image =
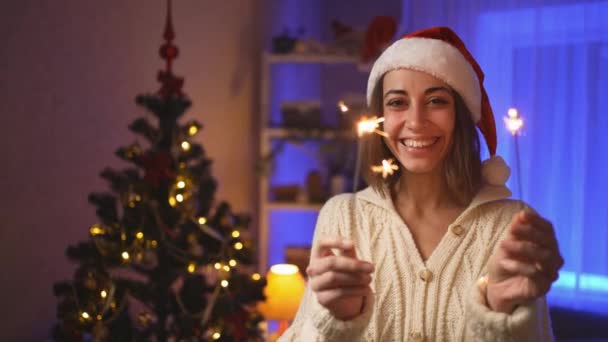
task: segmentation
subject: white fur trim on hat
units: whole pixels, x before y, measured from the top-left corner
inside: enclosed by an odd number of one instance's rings
[[[465,103],[472,114],[474,122],[478,122],[481,117],[481,102],[482,96],[479,81],[473,68],[458,49],[446,42],[436,39],[412,37],[400,39],[387,48],[375,62],[369,75],[367,90],[367,100],[369,106],[375,88],[381,77],[389,71],[397,69],[410,69],[425,72],[443,81],[461,95]]]
[[[487,184],[494,185],[504,185],[508,179],[510,175],[510,169],[502,157],[498,156],[493,156],[486,160],[482,162],[482,177]]]

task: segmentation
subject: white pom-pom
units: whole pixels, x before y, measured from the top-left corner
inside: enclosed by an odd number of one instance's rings
[[[482,176],[486,183],[493,185],[504,185],[508,179],[510,175],[510,169],[502,157],[498,156],[493,156],[486,160],[482,164]]]

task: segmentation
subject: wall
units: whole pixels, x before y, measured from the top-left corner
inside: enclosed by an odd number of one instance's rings
[[[107,189],[98,174],[105,166],[123,166],[113,154],[116,148],[134,142],[135,136],[126,128],[130,122],[144,112],[134,104],[135,94],[157,91],[156,73],[163,65],[157,54],[164,24],[165,1],[133,0],[109,0],[101,2],[66,0],[24,0],[3,2],[0,12],[0,144],[4,152],[0,181],[3,194],[0,204],[0,258],[2,265],[0,284],[1,312],[0,341],[44,341],[55,318],[56,301],[52,294],[52,282],[71,277],[74,268],[63,255],[66,246],[86,238],[88,227],[96,221],[93,207],[85,200],[90,192]],[[255,154],[258,64],[261,39],[259,0],[221,1],[179,0],[174,3],[174,22],[181,55],[174,64],[176,73],[185,77],[185,90],[194,103],[187,117],[196,118],[206,126],[197,138],[214,161],[213,172],[219,183],[217,198],[228,200],[237,210],[252,212],[255,184],[252,172]]]

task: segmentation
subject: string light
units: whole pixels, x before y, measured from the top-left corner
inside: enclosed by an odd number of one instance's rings
[[[221,263],[217,262],[214,264],[214,268],[218,270],[222,268],[222,267]]]
[[[200,217],[198,218],[198,222],[201,226],[202,225],[206,224],[207,220],[205,217]]]
[[[240,232],[236,230],[234,230],[231,235],[234,238],[238,238],[240,236]]]
[[[153,248],[156,248],[158,244],[159,243],[155,240],[152,240],[150,243]]]
[[[376,133],[387,138],[388,134],[378,129],[380,123],[384,122],[384,117],[377,118],[379,117],[374,116],[370,118],[364,117],[359,122],[357,125],[358,131],[358,136],[360,137],[366,134]]]
[[[104,290],[102,290],[100,294],[102,296],[100,297],[105,299],[107,296],[107,292]]]
[[[103,316],[98,314],[97,316],[97,320],[101,321],[103,317],[101,317]]]
[[[214,340],[218,340],[221,336],[222,335],[218,332],[215,332],[212,336],[212,337]]]
[[[179,201],[180,203],[183,202],[184,198],[182,194],[177,194],[175,197],[178,203]]]
[[[252,275],[252,279],[255,281],[259,281],[261,279],[261,275],[257,273],[255,273]]]
[[[180,181],[177,183],[177,187],[180,189],[181,189],[185,188],[186,184],[184,181]]]
[[[394,174],[394,171],[398,170],[398,166],[394,164],[392,163],[394,163],[393,159],[384,159],[386,160],[382,160],[382,165],[376,166],[372,166],[371,169],[374,173],[382,173],[382,178],[386,178],[389,176]]]
[[[187,268],[188,272],[190,273],[194,273],[196,269],[196,264],[194,263],[190,263]]]
[[[198,127],[194,124],[192,124],[188,129],[188,134],[191,136],[195,135],[198,131]]]
[[[229,283],[227,280],[222,280],[221,282],[221,286],[225,288],[228,287]]]
[[[223,268],[224,271],[229,272],[230,271],[230,267],[228,265],[224,265]]]
[[[121,235],[121,239],[122,241],[126,241],[127,239],[126,233],[124,232],[122,232]]]
[[[169,203],[173,208],[177,203],[175,197],[170,197],[169,199]]]
[[[90,227],[90,234],[93,236],[104,234],[105,232],[104,228],[97,224],[96,224]]]
[[[136,238],[141,240],[141,238],[142,240],[144,236],[143,232],[140,231],[136,233]]]
[[[237,265],[237,261],[233,259],[232,258],[229,262],[229,264],[231,267],[235,267]]]
[[[511,107],[508,111],[508,117],[504,117],[504,121],[508,130],[510,131],[512,135],[516,135],[523,126],[523,120],[519,117],[517,109]]]
[[[122,257],[125,261],[129,260],[130,256],[128,252],[127,251],[123,251],[121,255]]]
[[[338,106],[341,112],[344,113],[348,112],[349,108],[344,102],[345,101],[339,101],[338,104]]]
[[[181,144],[181,146],[184,151],[188,151],[190,148],[191,147],[189,142],[185,141],[184,140]]]
[[[86,312],[82,312],[81,316],[85,319],[87,319],[87,321],[90,317],[90,315]]]
[[[238,250],[241,250],[243,248],[243,244],[240,242],[238,242],[234,244],[234,248]]]

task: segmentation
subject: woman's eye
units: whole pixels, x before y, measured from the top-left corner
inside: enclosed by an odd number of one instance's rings
[[[402,99],[392,99],[387,102],[387,105],[391,107],[399,107],[405,105],[405,101]]]
[[[446,100],[442,98],[434,97],[436,98],[431,98],[429,101],[430,104],[437,105],[442,105],[450,103]]]

